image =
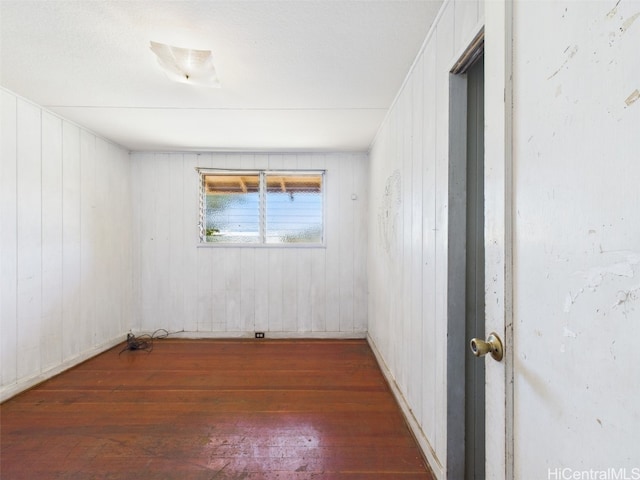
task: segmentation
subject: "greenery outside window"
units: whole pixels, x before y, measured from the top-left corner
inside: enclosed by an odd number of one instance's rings
[[[242,171],[208,170],[199,170],[201,191],[200,200],[200,242],[206,244],[304,244],[319,245],[323,243],[324,232],[323,221],[323,199],[324,171]]]

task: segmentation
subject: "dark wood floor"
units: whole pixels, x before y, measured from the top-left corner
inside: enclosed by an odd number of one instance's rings
[[[309,478],[372,479],[432,479],[424,460],[365,340],[326,341],[300,340],[164,340],[155,340],[153,352],[126,351],[119,355],[122,346],[108,351],[0,405],[0,475],[3,480],[60,478],[65,479],[305,479]]]

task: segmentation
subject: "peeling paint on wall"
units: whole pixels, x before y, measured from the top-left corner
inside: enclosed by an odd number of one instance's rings
[[[629,95],[625,101],[626,105],[629,106],[635,102],[639,99],[640,99],[640,91],[637,89]]]
[[[614,7],[607,13],[607,17],[612,18],[616,15],[618,6],[620,4],[621,0],[617,0],[617,1]]]
[[[616,297],[616,301],[611,307],[612,310],[621,310],[625,318],[630,311],[636,310],[632,304],[639,299],[640,295],[640,284],[625,290],[619,290]]]
[[[627,261],[617,263],[602,267],[595,267],[590,269],[585,272],[581,272],[583,276],[587,281],[584,287],[594,291],[601,285],[607,276],[618,276],[630,278],[634,277],[634,271],[632,266],[640,263],[640,255],[634,254],[627,256]]]
[[[568,55],[565,60],[555,72],[546,79],[549,80],[557,75],[567,64],[576,54],[578,51],[578,47],[579,46],[575,45],[573,47],[569,46],[565,49],[565,53],[569,52],[568,53]]]
[[[640,16],[640,12],[637,12],[623,21],[622,14],[617,20],[621,22],[621,24],[614,31],[610,31],[608,36],[609,38],[609,47],[613,47],[620,38],[622,38]],[[617,4],[616,7],[606,16],[612,19],[616,16],[617,12]]]
[[[570,313],[572,307],[576,301],[585,291],[596,292],[601,285],[609,278],[618,277],[633,278],[635,274],[634,266],[640,264],[640,254],[634,253],[626,253],[626,261],[618,262],[609,265],[598,267],[594,267],[586,271],[575,272],[582,276],[585,282],[575,293],[570,291],[566,294],[563,309],[564,313]],[[612,307],[623,305],[630,299],[635,301],[637,297],[636,291],[640,290],[640,286],[628,290],[620,291],[616,302]],[[622,295],[627,292],[630,295]]]
[[[633,23],[640,17],[640,12],[638,12],[626,20],[620,28],[620,31],[623,33],[630,28]]]

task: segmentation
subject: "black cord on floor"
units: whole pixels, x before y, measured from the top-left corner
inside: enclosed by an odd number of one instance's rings
[[[145,334],[137,336],[131,333],[127,333],[126,345],[119,353],[119,355],[125,351],[130,350],[132,351],[143,350],[149,353],[153,350],[153,343],[154,339],[161,339],[169,337],[169,332],[165,329],[159,329],[150,334]]]

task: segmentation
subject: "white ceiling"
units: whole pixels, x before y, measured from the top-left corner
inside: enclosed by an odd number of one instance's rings
[[[131,150],[199,150],[322,151],[367,149],[404,79],[441,4],[441,0],[387,0],[209,1],[0,0],[0,85],[94,131]],[[150,40],[186,48],[211,50],[222,88],[199,87],[168,81],[149,48]]]

